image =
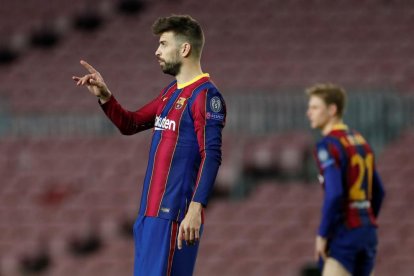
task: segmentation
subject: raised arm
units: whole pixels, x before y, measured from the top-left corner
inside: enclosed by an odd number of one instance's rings
[[[153,127],[157,108],[161,98],[161,95],[156,98],[145,106],[134,112],[126,110],[119,104],[106,85],[102,76],[96,69],[85,61],[81,60],[80,62],[89,73],[81,77],[73,76],[72,78],[78,86],[86,86],[90,93],[99,98],[99,102],[103,110],[110,120],[115,124],[122,134],[127,135],[131,135],[143,130],[145,130]]]

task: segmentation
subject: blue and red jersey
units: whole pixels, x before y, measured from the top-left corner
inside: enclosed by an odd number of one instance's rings
[[[349,229],[366,226],[377,226],[376,219],[379,213],[385,193],[381,180],[376,170],[375,165],[374,153],[369,145],[360,133],[349,129],[346,125],[340,124],[334,126],[331,132],[322,138],[317,144],[315,154],[320,173],[320,179],[324,189],[324,200],[322,210],[322,217],[319,229],[319,236],[328,237],[334,233],[338,226],[344,225]]]
[[[143,187],[139,214],[143,216],[159,217],[179,221],[183,219],[191,201],[198,202],[206,206],[221,162],[222,130],[225,124],[226,114],[226,107],[222,95],[211,81],[208,74],[202,74],[191,81],[183,84],[178,84],[175,80],[165,88],[157,98],[135,112],[125,110],[113,96],[102,107],[107,116],[118,128],[122,134],[131,135],[141,131],[153,128],[153,133],[149,156],[149,160]]]

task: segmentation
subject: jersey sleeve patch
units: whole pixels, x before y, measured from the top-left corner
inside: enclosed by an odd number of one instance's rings
[[[224,122],[226,117],[225,112],[226,114],[224,101],[221,96],[216,94],[218,93],[214,93],[211,97],[211,99],[208,94],[208,101],[206,105],[206,119],[209,120],[213,120],[221,122]]]
[[[222,109],[222,104],[221,99],[217,96],[215,96],[211,98],[210,103],[211,110],[216,113],[221,111]]]
[[[335,163],[335,161],[326,148],[322,147],[319,147],[317,153],[317,157],[319,161],[321,168],[324,169],[331,165]]]

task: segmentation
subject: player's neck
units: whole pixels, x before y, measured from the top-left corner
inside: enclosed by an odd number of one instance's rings
[[[192,80],[203,73],[199,60],[198,62],[189,62],[182,65],[180,72],[177,76],[176,74],[176,79],[178,84],[182,84],[188,82]]]
[[[334,117],[335,118],[333,118],[327,122],[327,123],[321,130],[322,135],[325,136],[329,134],[331,132],[335,125],[339,124],[343,124],[343,123],[342,119]]]

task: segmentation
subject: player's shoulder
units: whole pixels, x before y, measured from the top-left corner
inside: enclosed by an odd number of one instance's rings
[[[360,132],[354,129],[352,129],[351,132],[352,134],[355,138],[359,144],[368,144],[367,140],[364,137]]]
[[[219,90],[214,84],[215,83],[211,83],[212,85],[208,88],[206,92],[208,101],[210,101],[213,106],[218,104],[224,107],[225,109],[225,101],[223,97],[223,96]]]
[[[358,131],[354,129],[350,129],[341,133],[337,134],[336,139],[341,142],[341,144],[344,148],[362,146],[366,148],[367,149],[371,150],[371,147],[367,141],[362,134]]]
[[[319,159],[324,159],[325,156],[333,157],[337,159],[339,159],[343,156],[344,152],[344,148],[343,145],[338,137],[330,135],[326,135],[320,140],[318,142],[316,146],[316,152],[318,156]]]
[[[214,95],[221,96],[221,94],[219,90],[212,80],[209,78],[204,82],[200,83],[199,85],[195,87],[194,92],[194,96],[198,96],[201,92],[204,92],[210,95]]]
[[[225,114],[226,112],[226,104],[224,99],[222,95],[219,90],[214,83],[210,81],[210,85],[206,92],[206,99],[208,103],[208,108],[206,109],[212,112],[212,114],[216,113],[220,113]]]
[[[332,149],[326,137],[324,137],[316,143],[316,147],[314,153],[315,156],[319,166],[322,170],[329,166],[335,163],[332,152],[331,153]]]
[[[220,102],[225,108],[225,102],[224,98],[222,94],[213,81],[209,80],[209,84],[206,90],[206,95],[208,100],[211,101],[216,102]]]
[[[224,99],[221,93],[215,84],[214,84],[210,79],[205,82],[201,84],[197,87],[194,90],[192,97],[194,99],[201,97],[205,97],[209,100],[213,98],[215,99],[219,99],[220,101],[224,103]]]
[[[206,82],[208,83],[208,88],[209,92],[213,93],[217,93],[220,94],[220,92],[218,88],[214,82],[210,79]]]
[[[322,137],[316,144],[317,148],[326,148],[328,149],[332,147],[341,147],[340,138],[340,137],[329,134],[327,135]]]

